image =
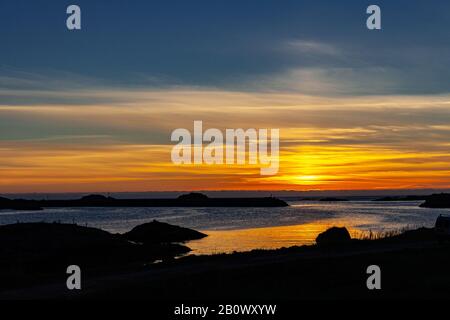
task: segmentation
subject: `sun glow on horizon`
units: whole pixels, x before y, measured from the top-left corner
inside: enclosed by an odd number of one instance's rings
[[[18,123],[6,130],[0,140],[0,192],[41,192],[213,190],[302,190],[446,188],[450,186],[448,179],[450,175],[449,127],[450,111],[447,107],[450,97],[379,97],[375,99],[335,98],[336,107],[331,108],[332,98],[308,98],[294,95],[220,92],[175,91],[177,92],[136,93],[138,100],[125,106],[34,106],[22,107],[0,106],[0,120]],[[175,128],[190,128],[195,119],[203,119],[207,128],[280,128],[280,168],[276,176],[260,176],[260,166],[248,165],[188,165],[176,166],[171,163],[170,152],[174,144],[169,141],[171,131]],[[433,121],[423,115],[433,114]],[[132,93],[124,92],[124,96],[129,97]],[[387,104],[395,107],[386,109]]]

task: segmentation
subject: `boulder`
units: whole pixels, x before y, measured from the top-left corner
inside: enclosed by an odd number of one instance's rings
[[[351,237],[348,231],[345,227],[333,227],[321,233],[317,236],[316,241],[317,245],[322,246],[339,245],[346,244],[350,242],[351,242]]]
[[[157,220],[137,226],[130,231],[122,235],[128,240],[135,242],[147,244],[164,243],[180,242],[184,242],[190,240],[200,239],[207,236],[207,235],[197,231],[156,221]]]
[[[47,223],[19,223],[0,226],[0,262],[24,266],[38,264],[43,267],[51,268],[74,261],[81,264],[96,265],[102,265],[109,264],[114,265],[140,261],[147,262],[169,256],[174,256],[188,252],[189,248],[179,245],[165,244],[143,245],[130,242],[118,234],[112,234],[106,231],[95,228],[80,226],[73,224]]]

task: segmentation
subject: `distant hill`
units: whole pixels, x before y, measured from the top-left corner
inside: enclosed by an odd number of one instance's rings
[[[103,195],[92,194],[90,195],[84,196],[79,200],[82,201],[104,201],[115,200],[114,198],[110,197],[103,196]]]
[[[174,199],[117,199],[110,197],[106,197],[102,195],[90,195],[74,200],[10,200],[6,199],[0,202],[0,209],[33,210],[37,210],[42,208],[65,207],[283,207],[288,205],[285,201],[272,197],[250,198],[210,198],[201,193],[189,193]]]
[[[206,195],[201,193],[190,193],[188,194],[184,194],[179,196],[177,199],[182,200],[205,200],[210,198]]]

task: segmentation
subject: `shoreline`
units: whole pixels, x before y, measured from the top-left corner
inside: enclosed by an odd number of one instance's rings
[[[346,245],[329,247],[313,246],[299,246],[274,250],[255,250],[244,253],[222,254],[207,256],[187,256],[144,267],[132,267],[128,269],[92,272],[85,278],[83,290],[68,292],[57,280],[27,288],[6,290],[0,293],[0,299],[141,299],[163,300],[183,299],[187,301],[208,301],[212,299],[303,299],[354,298],[363,299],[372,297],[365,287],[365,267],[376,262],[389,271],[383,278],[383,290],[377,294],[379,298],[400,298],[410,297],[421,298],[437,296],[450,298],[450,291],[442,292],[438,289],[450,282],[450,276],[447,271],[450,266],[450,245],[437,243],[432,229],[421,228],[388,238],[373,240],[354,240]],[[420,281],[414,281],[414,275],[421,275]]]
[[[172,224],[181,225],[197,230],[204,231],[212,235],[198,242],[193,242],[192,249],[197,253],[200,246],[201,253],[244,251],[261,248],[270,249],[313,243],[317,234],[332,226],[346,226],[355,238],[372,233],[394,232],[423,226],[432,227],[439,214],[450,213],[449,209],[436,209],[420,208],[417,201],[397,204],[390,202],[353,201],[341,202],[337,205],[316,201],[311,202],[291,202],[289,207],[281,208],[242,208],[238,209],[220,208],[86,208],[56,208],[33,212],[11,211],[4,214],[0,212],[0,224],[11,224],[19,222],[57,222],[77,224],[98,228],[113,233],[124,233],[137,225],[155,219]],[[390,219],[392,210],[398,213],[399,219]]]
[[[334,226],[344,227],[345,223],[337,223],[334,221],[317,221],[309,223],[254,227],[237,229],[215,230],[198,229],[209,236],[202,239],[189,241],[185,244],[192,250],[187,255],[193,255],[226,254],[236,252],[242,253],[249,252],[253,250],[274,250],[289,247],[308,245],[313,245],[318,234]],[[359,238],[370,233],[347,226],[352,238]]]

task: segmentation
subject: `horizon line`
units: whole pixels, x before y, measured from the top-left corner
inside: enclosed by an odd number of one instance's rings
[[[301,194],[322,193],[371,193],[375,194],[397,192],[450,192],[450,187],[448,188],[434,188],[390,189],[350,189],[328,190],[291,190],[287,189],[283,190],[244,190],[240,189],[232,190],[174,190],[150,191],[152,190],[144,191],[81,191],[59,192],[52,192],[54,191],[46,192],[33,191],[27,192],[0,192],[0,195],[17,195],[24,194],[22,195],[36,194],[34,195],[45,194],[63,195],[72,194],[122,194],[133,193],[137,194],[154,193],[154,194],[161,193],[191,193],[195,192],[202,193],[235,193],[239,192],[246,193],[297,193]]]

